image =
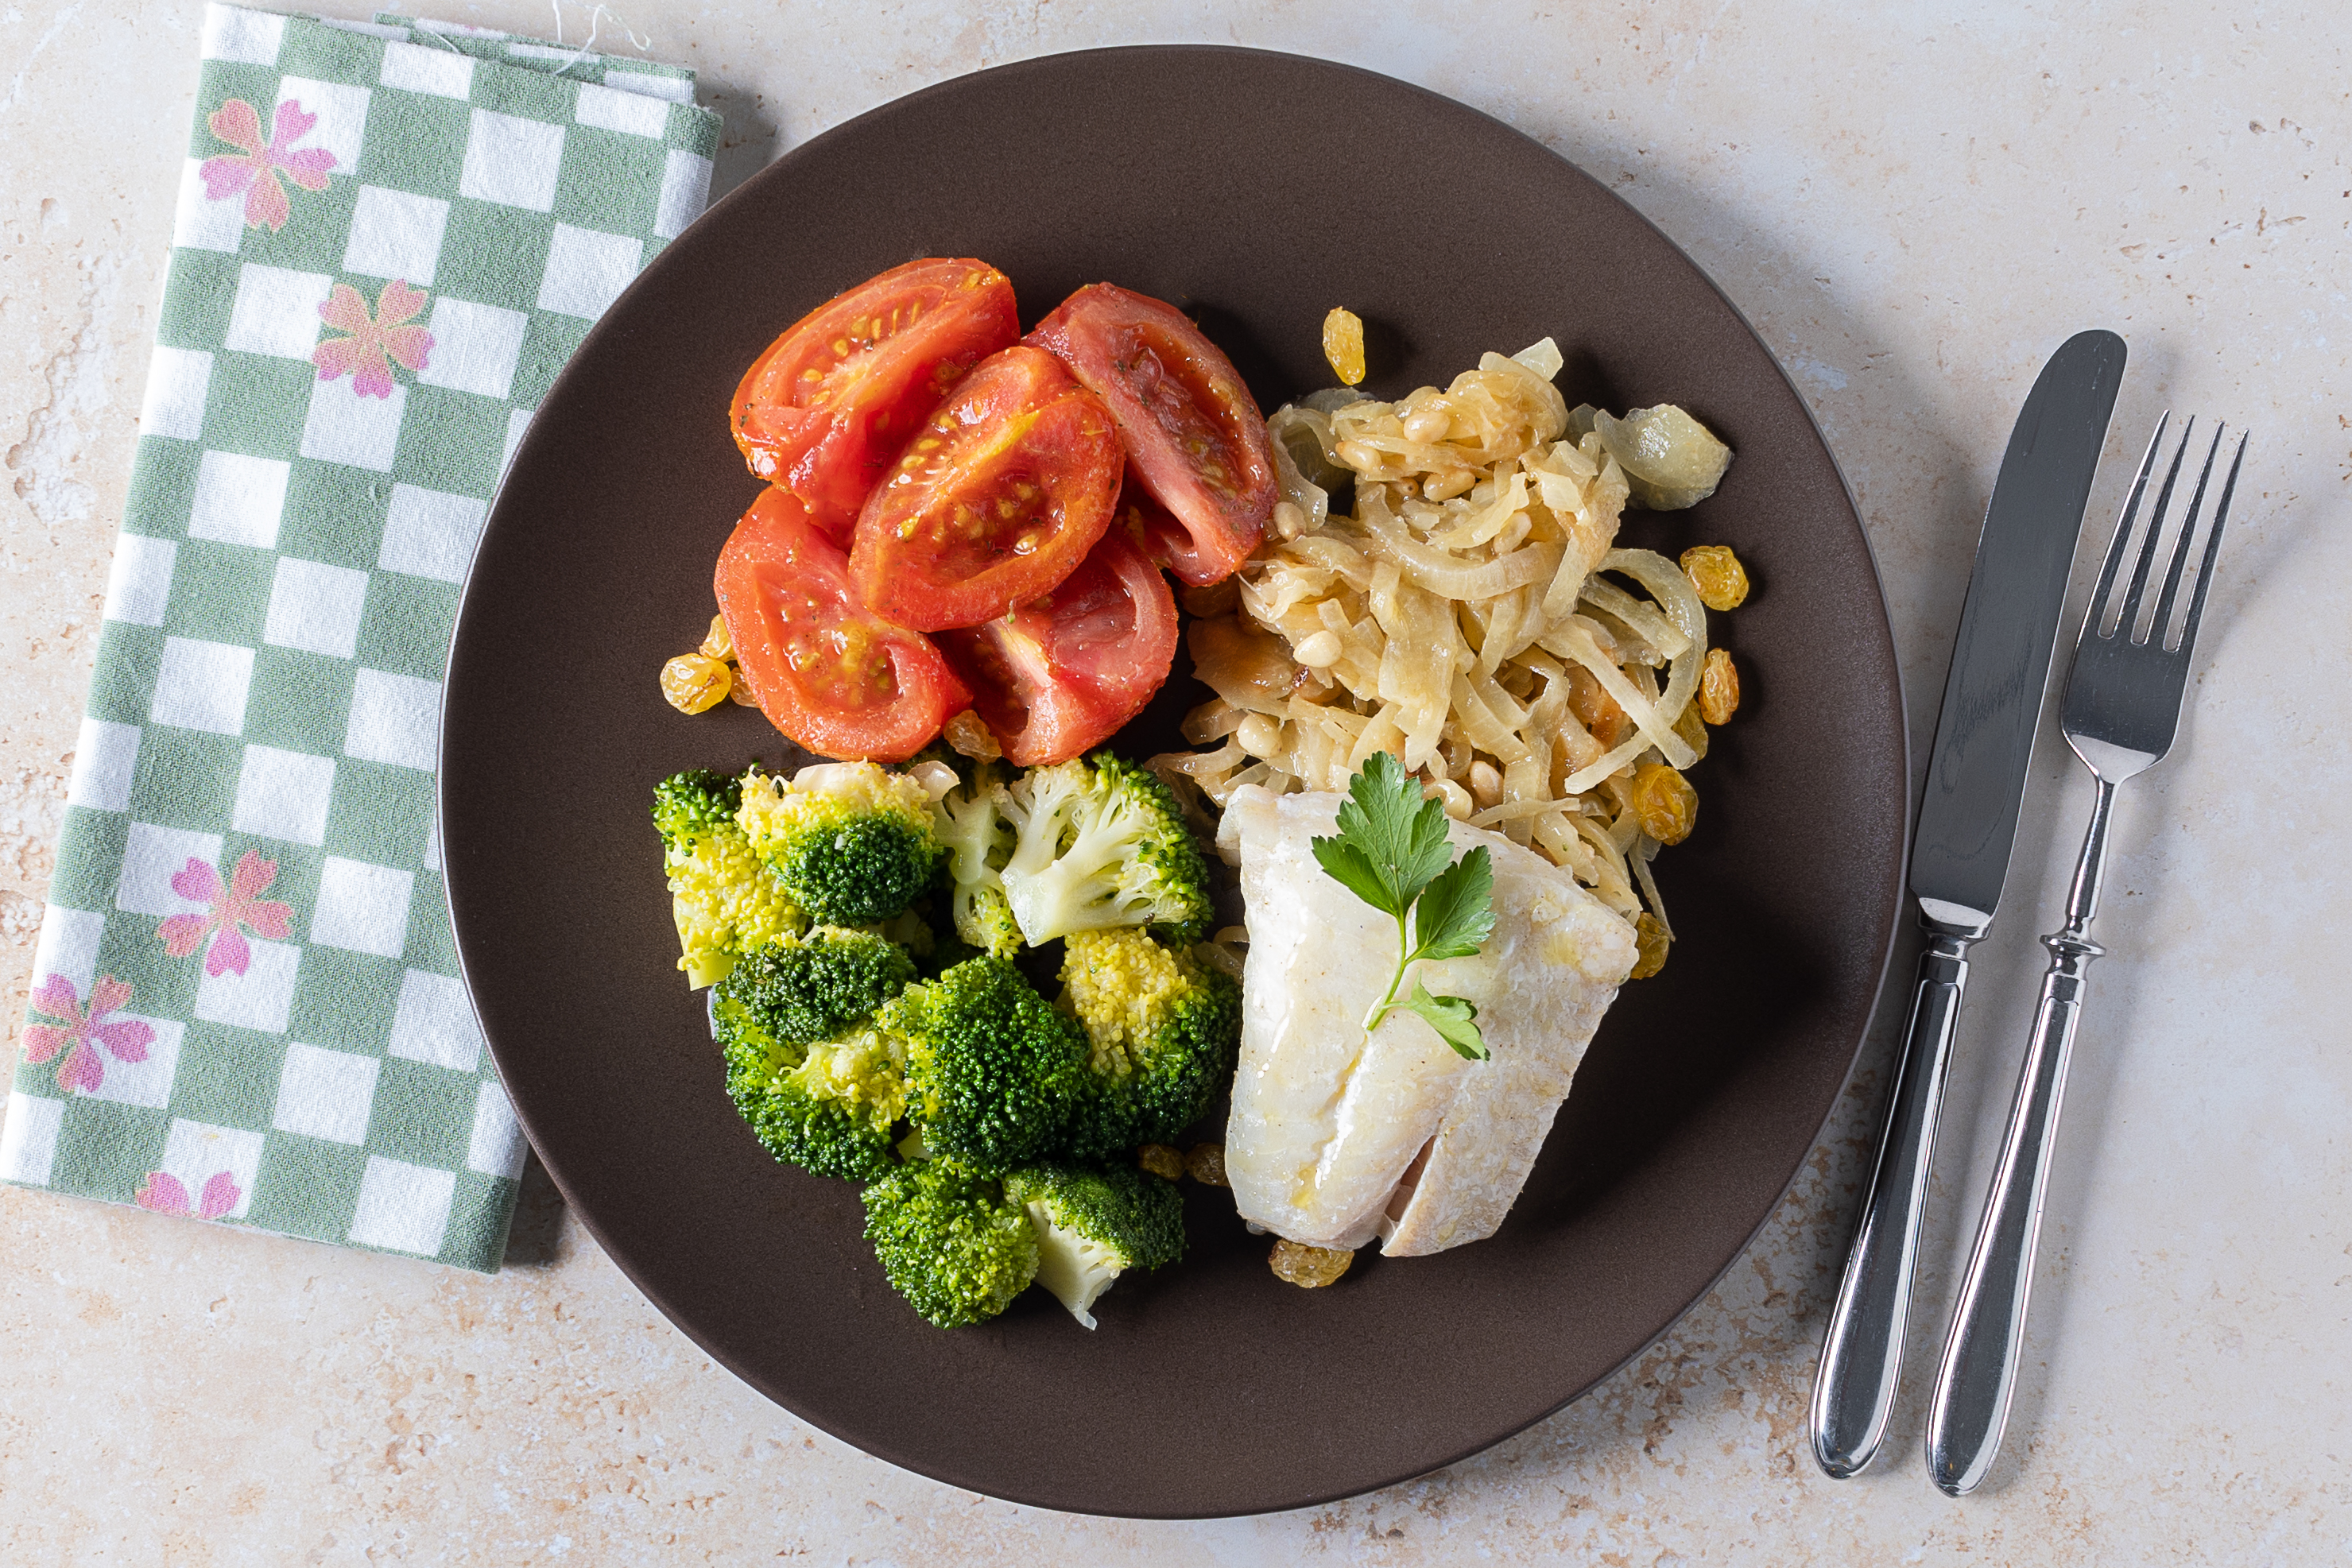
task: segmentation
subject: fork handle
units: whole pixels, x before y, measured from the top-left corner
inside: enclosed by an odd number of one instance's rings
[[[1998,1452],[2011,1400],[2026,1320],[2039,1229],[2069,1060],[2091,961],[2105,952],[2087,934],[2098,903],[2115,786],[2102,777],[2091,823],[2077,867],[2065,926],[2042,939],[2053,958],[2042,986],[2034,1030],[1935,1385],[1928,1420],[1927,1455],[1931,1479],[1948,1495],[1962,1496],[1981,1483]]]
[[[1807,1425],[1816,1462],[1832,1479],[1850,1479],[1871,1462],[1883,1440],[1894,1404],[1911,1299],[1940,1100],[1969,966],[1964,954],[1983,927],[1960,928],[1930,916],[1922,920],[1928,935],[1877,1160],[1826,1332]]]

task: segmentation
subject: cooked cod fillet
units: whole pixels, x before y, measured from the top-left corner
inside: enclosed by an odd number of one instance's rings
[[[1331,834],[1341,795],[1325,792],[1276,796],[1253,785],[1235,792],[1221,823],[1219,850],[1240,868],[1250,943],[1244,975],[1243,1037],[1225,1146],[1226,1167],[1243,1218],[1307,1245],[1354,1249],[1381,1237],[1385,1253],[1413,1256],[1482,1239],[1496,1229],[1519,1191],[1600,1019],[1635,960],[1633,931],[1559,867],[1499,835],[1455,822],[1448,830],[1458,852],[1484,843],[1494,857],[1496,930],[1476,956],[1417,966],[1415,974],[1433,992],[1473,1000],[1491,1060],[1463,1060],[1416,1014],[1392,1010],[1367,1040],[1360,1019],[1386,986],[1396,958],[1396,925],[1323,872],[1308,849],[1311,837]]]

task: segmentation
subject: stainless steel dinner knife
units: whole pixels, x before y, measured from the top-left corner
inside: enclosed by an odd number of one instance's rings
[[[1885,1435],[1898,1379],[1938,1106],[1968,969],[1966,950],[1987,933],[2002,891],[2079,531],[2126,358],[2126,344],[2115,333],[2094,329],[2068,339],[2042,371],[2011,432],[1982,528],[1939,715],[1908,874],[1927,937],[1876,1165],[1827,1330],[1808,1426],[1816,1460],[1832,1478],[1850,1478],[1869,1464]]]

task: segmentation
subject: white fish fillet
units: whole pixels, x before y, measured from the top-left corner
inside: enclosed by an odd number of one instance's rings
[[[1219,849],[1240,867],[1250,943],[1244,975],[1243,1036],[1224,1161],[1243,1218],[1307,1245],[1354,1249],[1381,1236],[1386,1253],[1413,1256],[1482,1239],[1494,1232],[1517,1196],[1594,1030],[1636,956],[1632,929],[1561,869],[1500,835],[1453,822],[1449,834],[1458,852],[1485,843],[1494,858],[1496,929],[1477,956],[1418,966],[1415,975],[1434,992],[1474,1001],[1491,1060],[1465,1061],[1415,1014],[1391,1011],[1368,1041],[1360,1020],[1388,982],[1396,956],[1396,925],[1328,875],[1313,859],[1308,840],[1332,832],[1340,795],[1325,792],[1276,796],[1254,785],[1234,792],[1220,828]]]

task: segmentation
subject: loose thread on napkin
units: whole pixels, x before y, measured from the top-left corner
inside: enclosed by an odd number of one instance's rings
[[[0,1180],[207,1220],[494,1270],[501,1258],[525,1149],[458,975],[433,810],[439,696],[459,594],[494,489],[550,383],[597,317],[706,204],[719,120],[694,104],[691,71],[381,14],[362,24],[213,5],[203,19],[199,90],[131,476],[0,1146]]]

